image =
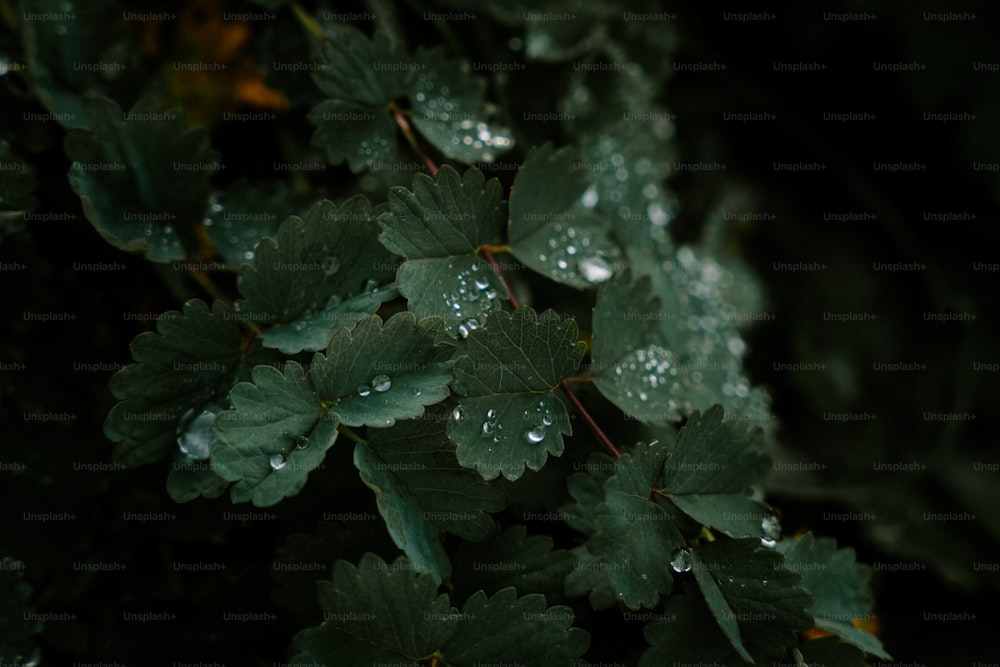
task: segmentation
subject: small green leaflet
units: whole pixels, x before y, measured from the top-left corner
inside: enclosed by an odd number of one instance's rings
[[[331,165],[346,162],[354,173],[369,169],[378,171],[397,160],[398,152],[392,114],[396,99],[405,96],[412,106],[411,119],[423,136],[447,158],[465,163],[480,162],[489,163],[514,145],[507,129],[491,124],[492,109],[484,100],[485,84],[471,74],[467,64],[460,65],[448,61],[441,50],[421,51],[411,57],[397,48],[385,33],[377,31],[371,40],[355,27],[344,24],[327,24],[321,47],[323,66],[312,78],[327,98],[310,112],[309,119],[317,128],[312,144],[324,148]]]
[[[664,467],[664,480],[661,489],[680,510],[702,524],[719,530],[732,537],[761,536],[763,522],[771,513],[766,507],[746,496],[749,487],[763,478],[770,466],[770,460],[761,450],[762,435],[759,429],[749,430],[739,422],[725,422],[723,408],[715,404],[703,414],[695,411],[682,429]]]
[[[531,308],[522,307],[512,313],[496,311],[490,315],[485,326],[469,335],[463,354],[456,362],[454,389],[461,399],[448,426],[448,437],[456,443],[458,460],[463,466],[476,468],[485,479],[495,479],[499,474],[510,480],[519,478],[526,467],[539,471],[549,455],[560,456],[564,447],[563,436],[573,434],[565,404],[553,393],[563,379],[575,372],[584,351],[584,344],[577,341],[578,332],[575,320],[563,320],[553,310],[537,315]]]
[[[451,562],[441,543],[440,532],[447,531],[471,541],[485,540],[493,534],[493,521],[487,512],[498,512],[506,506],[506,497],[502,492],[487,484],[474,472],[460,466],[455,458],[454,447],[445,434],[447,412],[432,408],[420,419],[404,422],[392,428],[370,431],[368,442],[355,445],[354,461],[364,483],[376,493],[378,507],[395,542],[406,554],[417,571],[430,571],[442,579],[451,573]]]
[[[815,539],[810,532],[798,538],[779,542],[776,548],[785,555],[784,569],[802,574],[802,587],[810,591],[816,598],[815,603],[807,610],[814,616],[816,626],[869,653],[886,660],[891,660],[878,637],[853,625],[851,620],[865,617],[870,614],[873,603],[872,597],[866,590],[871,572],[870,567],[856,563],[854,550],[850,548],[837,549],[835,540],[830,538]]]
[[[425,138],[447,158],[468,164],[475,162],[492,163],[496,156],[509,150],[514,144],[509,129],[490,122],[494,107],[484,102],[485,80],[471,75],[468,63],[459,64],[447,60],[443,49],[438,48],[428,51],[418,51],[413,60],[421,67],[415,71],[409,86],[413,123]]]
[[[211,149],[205,129],[188,129],[184,113],[177,110],[162,112],[154,99],[141,98],[126,114],[112,99],[96,98],[89,102],[87,129],[70,129],[65,138],[65,152],[73,162],[68,173],[73,191],[80,197],[86,217],[109,243],[123,250],[143,252],[149,260],[163,262],[184,259],[187,248],[195,248],[194,227],[201,224],[211,188],[210,178],[218,166],[219,155]]]
[[[676,591],[664,600],[661,618],[645,625],[642,632],[651,646],[643,655],[639,662],[639,667],[660,667],[671,664],[713,664],[742,667],[748,663],[738,657],[728,642],[704,600],[690,581],[684,588],[684,592]]]
[[[4,174],[0,182],[0,211],[26,211],[37,207],[37,200],[32,193],[37,185],[37,179],[33,168],[11,150],[8,141],[0,139],[0,173]]]
[[[380,216],[379,221],[383,231],[379,238],[388,250],[407,259],[397,273],[397,283],[411,310],[420,318],[434,316],[443,317],[449,334],[467,333],[478,326],[508,298],[506,287],[488,264],[475,254],[482,245],[501,243],[507,211],[498,179],[487,180],[479,170],[471,168],[462,176],[448,165],[443,165],[434,179],[421,173],[415,177],[411,190],[401,187],[391,188],[389,195],[389,211]]]
[[[573,568],[575,562],[572,552],[561,549],[553,549],[553,540],[547,535],[529,535],[526,526],[514,525],[492,536],[489,540],[477,543],[463,541],[454,557],[454,566],[451,580],[456,590],[471,593],[479,589],[491,594],[509,586],[519,590],[543,593],[548,599],[562,594],[565,577]]]
[[[425,664],[432,658],[449,667],[471,667],[488,663],[546,665],[557,667],[577,667],[589,643],[589,634],[570,626],[574,615],[567,606],[546,607],[545,597],[536,593],[519,598],[513,588],[506,588],[488,598],[481,590],[468,599],[461,610],[451,607],[447,595],[439,594],[432,574],[415,574],[405,557],[388,564],[372,554],[365,554],[356,568],[343,560],[335,563],[332,580],[320,582],[319,597],[326,619],[320,626],[300,631],[293,640],[291,663],[363,665],[378,664]]]
[[[213,401],[224,399],[237,378],[242,360],[240,326],[232,307],[220,301],[214,302],[211,309],[203,301],[195,299],[184,304],[183,312],[170,311],[157,318],[156,332],[145,332],[136,337],[130,347],[135,362],[117,372],[110,381],[111,392],[120,402],[111,409],[104,425],[105,434],[116,444],[114,455],[117,461],[132,466],[158,461],[176,448],[178,422],[188,410],[200,410]]]
[[[389,427],[398,419],[414,419],[424,414],[424,408],[447,398],[451,372],[446,362],[452,354],[452,346],[436,343],[443,325],[438,318],[417,322],[411,313],[399,313],[384,323],[377,315],[366,318],[352,330],[341,328],[333,331],[327,352],[314,355],[308,375],[299,363],[289,360],[283,373],[270,365],[253,368],[252,383],[239,383],[230,396],[235,409],[222,413],[215,424],[221,441],[211,455],[216,472],[224,478],[238,483],[230,491],[234,502],[250,501],[259,506],[270,506],[302,489],[308,473],[318,465],[337,436],[337,425]]]
[[[758,538],[713,541],[691,552],[692,566],[695,580],[720,628],[742,658],[753,664],[755,655],[779,657],[797,644],[797,634],[812,627],[812,618],[805,610],[814,600],[800,584],[801,576],[781,568],[782,556],[774,551],[762,548]]]
[[[204,225],[215,249],[222,258],[227,268],[235,270],[241,265],[252,263],[257,245],[264,236],[275,238],[281,222],[291,215],[304,216],[313,201],[303,202],[301,196],[293,195],[284,181],[275,181],[250,184],[245,181],[240,181],[223,191],[212,194],[205,216]]]
[[[619,601],[631,609],[655,607],[661,596],[671,592],[673,579],[669,564],[672,551],[683,544],[684,540],[674,523],[673,508],[664,506],[651,499],[668,452],[663,444],[640,444],[629,453],[624,453],[616,462],[616,469],[604,485],[604,501],[595,509],[593,517],[594,533],[587,542],[587,550],[599,559],[599,563],[617,567],[597,567],[600,577],[577,570],[571,577],[586,578],[590,580],[607,578]]]
[[[604,484],[616,469],[615,459],[602,452],[594,452],[589,455],[582,471],[571,474],[567,479],[567,487],[569,494],[573,500],[560,508],[560,513],[570,527],[587,536],[594,534],[593,515],[596,508],[604,499]]]
[[[379,170],[381,165],[394,162],[398,156],[393,121],[387,109],[389,103],[405,93],[407,72],[399,69],[400,64],[406,61],[405,54],[399,53],[386,34],[378,31],[371,41],[359,30],[346,24],[327,23],[321,47],[322,66],[313,76],[316,85],[329,99],[320,103],[309,113],[309,119],[317,128],[312,143],[325,149],[329,164],[338,165],[346,160],[351,171],[357,173],[367,168]]]
[[[174,457],[166,481],[166,488],[171,498],[178,503],[184,503],[203,497],[211,499],[221,496],[229,485],[228,481],[218,476],[207,461],[191,461],[179,452]]]
[[[620,251],[609,235],[610,230],[606,219],[576,205],[586,198],[588,177],[586,172],[578,168],[579,160],[577,153],[567,147],[555,151],[551,144],[546,144],[531,151],[515,177],[511,195],[509,233],[511,254],[530,268],[558,282],[577,288],[590,288],[606,281],[614,274]]]
[[[351,326],[373,313],[385,301],[395,297],[395,288],[377,286],[391,281],[395,259],[377,240],[377,229],[368,200],[362,196],[354,196],[339,207],[326,199],[313,206],[302,219],[292,216],[281,225],[275,239],[265,238],[258,244],[253,264],[241,270],[238,285],[245,298],[236,304],[240,315],[268,328],[259,336],[264,344],[289,354],[326,349],[332,331],[339,327]]]
[[[336,415],[324,411],[301,365],[289,360],[283,373],[273,366],[258,366],[252,370],[252,382],[241,382],[234,387],[230,397],[234,409],[221,413],[215,423],[220,441],[212,452],[213,469],[220,477],[236,483],[230,488],[233,502],[251,501],[258,507],[274,505],[285,497],[297,494],[305,484],[308,474],[322,462],[326,452],[334,443],[338,435]]]

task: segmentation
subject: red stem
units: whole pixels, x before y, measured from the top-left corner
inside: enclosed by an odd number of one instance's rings
[[[501,269],[493,254],[492,250],[488,245],[481,248],[485,258],[490,264],[496,274],[504,285],[509,296],[509,301],[516,310],[520,305],[514,294],[514,293],[503,274]]]
[[[608,451],[616,458],[620,458],[621,455],[610,439],[601,429],[593,418],[570,389],[567,381],[562,381],[561,386],[565,394],[568,396],[575,407],[589,427]]]
[[[402,131],[408,142],[427,167],[433,177],[437,175],[438,167],[434,162],[422,149],[417,141],[403,110],[398,107],[395,103],[391,103],[389,107],[393,115],[396,122]]]

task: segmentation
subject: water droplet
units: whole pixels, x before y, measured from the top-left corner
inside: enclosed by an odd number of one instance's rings
[[[544,427],[540,426],[536,426],[528,431],[526,435],[528,441],[532,443],[538,443],[544,440],[546,433]]]
[[[395,425],[397,419],[389,417],[384,422],[384,426],[389,427]]]
[[[559,258],[561,259],[557,260],[556,264],[559,269],[564,270],[568,268],[568,263],[565,259]]]
[[[772,540],[780,540],[782,536],[782,529],[779,518],[773,514],[764,518],[761,523],[761,529],[763,533],[763,536]]]
[[[768,580],[767,578],[763,578],[761,582],[762,586],[766,586],[768,582]]]
[[[392,385],[390,378],[387,375],[381,374],[372,379],[372,386],[376,392],[384,392],[389,390]]]
[[[613,274],[612,268],[606,260],[600,256],[593,256],[587,258],[580,262],[579,267],[580,272],[584,279],[593,284],[600,283],[607,281]]]
[[[371,391],[370,387],[366,385],[360,385],[357,389],[358,395],[362,397],[366,397],[370,395]]]
[[[244,258],[249,261],[254,259],[255,255],[254,251],[249,250],[244,253]]]
[[[766,548],[770,549],[774,549],[776,546],[776,540],[769,538],[765,537],[761,537],[761,545]]]
[[[549,413],[546,413],[542,418],[542,425],[547,427],[552,425],[553,422],[551,417]]]
[[[269,461],[271,469],[276,471],[281,469],[285,467],[287,463],[284,456],[281,453],[270,455]]]
[[[452,412],[452,419],[456,421],[461,420],[464,416],[464,411],[461,405],[456,405]]]
[[[309,443],[309,437],[305,435],[301,435],[296,438],[295,445],[297,449],[304,449],[308,447]]]
[[[496,411],[492,408],[488,410],[487,414],[487,418],[490,419],[494,419],[496,416]]]
[[[375,292],[378,288],[378,282],[372,279],[368,279],[365,283],[363,287],[363,291],[368,293]]]
[[[189,460],[204,460],[208,459],[217,441],[213,426],[220,410],[216,408],[207,408],[195,417],[193,409],[188,411],[180,421],[181,430],[177,438],[178,449],[183,456]]]
[[[592,209],[599,203],[599,195],[596,186],[592,185],[582,194],[581,202],[584,207],[588,209]]]
[[[486,290],[489,286],[489,281],[484,277],[480,277],[475,280],[476,287],[480,290]]]
[[[483,435],[492,435],[496,429],[496,423],[492,421],[485,421],[482,425],[482,431]]]
[[[469,329],[465,323],[460,323],[457,330],[461,338],[467,338],[470,332]]]
[[[644,573],[640,575],[641,580],[645,580],[644,581],[648,579],[648,575]]]
[[[692,568],[692,561],[690,551],[685,548],[679,548],[672,551],[670,565],[675,572],[680,573],[689,572]]]

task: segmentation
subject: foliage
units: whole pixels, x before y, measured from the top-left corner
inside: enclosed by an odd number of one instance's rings
[[[171,499],[200,507],[279,508],[315,493],[328,508],[362,494],[382,521],[363,530],[331,522],[287,540],[281,563],[322,565],[313,574],[280,573],[274,598],[301,618],[288,652],[291,664],[582,665],[616,644],[599,622],[604,610],[655,612],[659,620],[638,624],[647,644],[629,656],[645,667],[684,660],[725,664],[864,664],[864,653],[889,658],[878,637],[851,622],[872,613],[866,570],[830,539],[786,536],[761,487],[779,436],[765,391],[750,382],[742,328],[727,315],[753,307],[760,290],[743,267],[714,256],[713,246],[684,244],[667,231],[675,206],[667,177],[671,143],[653,60],[669,52],[673,32],[665,26],[605,26],[611,10],[576,2],[543,3],[552,11],[577,10],[585,19],[571,28],[529,19],[528,6],[488,4],[490,26],[526,45],[516,61],[568,73],[572,62],[599,65],[605,55],[623,60],[623,68],[573,75],[559,92],[566,119],[539,138],[502,104],[518,94],[503,76],[480,77],[451,28],[441,25],[439,45],[403,31],[405,10],[385,10],[373,21],[330,20],[327,12],[270,0],[258,4],[281,17],[260,29],[262,44],[289,33],[313,72],[307,86],[271,91],[256,73],[228,81],[225,100],[244,100],[247,114],[281,112],[275,144],[290,174],[219,173],[239,162],[216,144],[214,109],[187,109],[182,85],[154,69],[143,86],[99,76],[69,77],[65,57],[105,59],[93,23],[116,4],[104,1],[81,22],[22,25],[29,84],[37,104],[63,119],[68,188],[96,232],[116,249],[182,275],[206,293],[182,299],[131,342],[131,362],[109,379],[113,405],[103,425],[117,466],[155,466]],[[37,175],[20,148],[0,139],[0,160],[14,176],[0,183],[0,211],[25,213],[39,206]],[[22,661],[37,629],[17,620],[29,591],[5,568],[1,658]],[[542,491],[556,507],[554,527],[510,511]],[[116,26],[105,49],[129,54],[140,38]],[[621,109],[637,110],[660,121],[623,123]],[[51,3],[23,0],[30,11],[50,11]],[[592,100],[614,90],[610,111]],[[808,640],[809,629],[833,636]]]

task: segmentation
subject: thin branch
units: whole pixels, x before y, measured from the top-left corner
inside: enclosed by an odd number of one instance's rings
[[[502,270],[495,258],[493,254],[494,247],[490,246],[482,246],[481,250],[485,258],[489,263],[507,290],[510,302],[516,310],[520,305],[514,294],[514,293],[503,274]]]
[[[599,426],[572,391],[571,391],[567,382],[563,381],[561,386],[565,394],[568,396],[575,407],[589,427],[608,451],[616,458],[620,458],[620,453],[607,435],[603,432]]]
[[[437,174],[438,168],[434,162],[423,150],[418,142],[408,121],[405,113],[395,102],[391,102],[388,107],[410,146],[422,160],[430,172],[433,177]]]

